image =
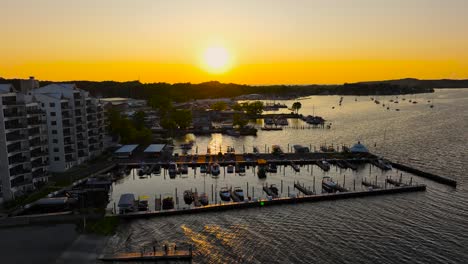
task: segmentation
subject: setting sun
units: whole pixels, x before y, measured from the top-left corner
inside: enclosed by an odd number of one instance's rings
[[[206,70],[211,73],[217,73],[217,74],[226,72],[231,66],[232,58],[228,51],[223,47],[217,46],[213,46],[206,49],[203,54],[203,65]]]

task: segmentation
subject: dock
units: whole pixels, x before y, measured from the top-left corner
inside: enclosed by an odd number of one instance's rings
[[[303,186],[301,186],[299,182],[295,182],[294,185],[295,188],[297,189],[305,195],[313,195],[314,193],[314,192],[307,189]]]
[[[147,218],[168,216],[173,215],[192,214],[210,212],[216,212],[228,210],[248,208],[254,208],[284,204],[292,204],[308,202],[316,202],[330,200],[350,199],[355,198],[372,196],[394,194],[401,193],[425,191],[427,186],[419,183],[418,185],[404,186],[389,188],[383,188],[374,190],[356,191],[307,195],[295,197],[283,197],[275,199],[263,199],[252,201],[235,202],[212,204],[206,206],[181,209],[176,209],[157,211],[148,211],[114,215],[108,215],[105,217],[117,217],[127,219]],[[303,190],[307,190],[304,187]]]
[[[193,256],[192,250],[170,250],[166,252],[164,251],[149,252],[147,253],[138,252],[134,252],[111,254],[104,254],[98,257],[98,260],[106,262],[151,262],[169,260],[175,260],[190,261]]]
[[[269,196],[270,196],[274,199],[278,198],[278,196],[274,193],[273,192],[268,186],[269,185],[264,185],[263,187],[263,191]]]
[[[365,187],[369,187],[373,189],[378,189],[382,188],[378,185],[366,180],[367,179],[363,179],[362,181],[362,185],[367,186]]]

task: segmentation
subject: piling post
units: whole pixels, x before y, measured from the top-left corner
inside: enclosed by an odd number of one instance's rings
[[[249,195],[249,185],[247,181],[247,198]]]
[[[346,177],[344,174],[343,184],[343,188],[345,188],[346,181]]]
[[[288,142],[287,149],[288,154],[289,152],[290,144]]]
[[[411,176],[409,185],[412,185],[412,180],[413,178]]]
[[[212,201],[214,201],[214,196],[213,183],[211,186],[211,193]]]
[[[116,203],[114,201],[113,205],[113,208],[114,214],[117,214],[116,207]]]
[[[401,185],[402,181],[402,174],[400,174],[399,184],[400,183]]]
[[[265,151],[264,151],[266,154],[267,150],[267,145],[265,143]]]
[[[314,194],[316,190],[316,188],[315,183],[316,185],[315,180],[315,175],[313,178],[313,184]]]
[[[356,182],[354,178],[353,183],[353,189],[355,192],[355,184]]]
[[[177,206],[178,204],[178,199],[177,190],[177,186],[175,189],[175,195]]]
[[[281,180],[281,195],[283,192],[283,180]]]
[[[290,194],[290,188],[288,184],[288,198]]]
[[[252,186],[252,197],[256,196],[255,195],[254,189],[255,191],[254,186]]]
[[[284,165],[283,172],[283,176],[285,176],[285,171],[286,165]]]

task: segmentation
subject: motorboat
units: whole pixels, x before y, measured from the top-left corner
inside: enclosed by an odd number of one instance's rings
[[[218,176],[220,173],[220,167],[218,163],[215,163],[210,166],[210,171],[213,176]]]
[[[277,173],[277,165],[274,163],[269,163],[267,167],[267,172],[273,173]]]
[[[239,199],[239,200],[243,201],[244,199],[244,193],[242,188],[240,187],[235,187],[234,189],[234,193]]]
[[[232,173],[234,172],[234,166],[232,165],[228,165],[227,168],[227,173],[231,174]]]
[[[121,195],[118,203],[119,213],[122,214],[129,212],[134,212],[136,209],[136,205],[137,205],[134,194],[130,193],[126,193]]]
[[[271,184],[269,188],[272,193],[277,196],[279,195],[279,191],[275,184]]]
[[[184,201],[187,205],[190,205],[194,200],[194,195],[192,191],[191,190],[188,190],[184,191],[183,197]]]
[[[330,192],[334,192],[336,190],[337,186],[337,184],[328,176],[324,176],[322,180],[322,187],[325,191]]]
[[[231,200],[230,195],[230,190],[226,187],[222,187],[220,191],[219,190],[220,197],[222,201],[229,201]]]
[[[236,174],[237,172],[240,176],[244,176],[246,172],[246,170],[245,165],[239,164],[237,165],[236,166]]]
[[[267,177],[266,171],[267,173],[265,166],[259,166],[257,172],[257,176],[261,179],[263,179]]]
[[[180,174],[188,174],[188,165],[184,164],[180,164],[182,165],[179,165],[178,172],[179,170]]]
[[[174,201],[172,197],[173,196],[168,196],[164,198],[162,202],[162,208],[163,210],[167,210],[174,209]]]
[[[161,166],[159,165],[155,165],[155,167],[153,169],[153,173],[157,175],[161,174]]]
[[[198,195],[198,199],[201,205],[202,204],[203,206],[207,206],[209,203],[208,197],[206,193],[202,193]]]
[[[175,162],[171,162],[170,164],[169,162],[169,166],[168,170],[170,178],[172,178],[172,179],[176,177],[177,173],[177,166]]]
[[[330,169],[330,164],[325,160],[319,160],[318,162],[317,160],[317,164],[322,170],[326,171],[329,171]]]
[[[148,200],[149,199],[148,196],[139,196],[138,205],[138,211],[148,211],[149,207]]]
[[[200,173],[206,173],[207,171],[207,166],[204,164],[203,163],[200,167]]]

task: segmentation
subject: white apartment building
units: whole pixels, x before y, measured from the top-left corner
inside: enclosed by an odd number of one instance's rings
[[[75,84],[51,84],[46,86],[29,91],[28,94],[40,103],[42,109],[46,112],[48,131],[48,139],[50,166],[49,170],[55,172],[62,172],[102,153],[104,146],[105,127],[104,120],[104,108],[98,99],[90,97],[89,93],[83,90],[78,89]]]
[[[48,177],[48,160],[47,127],[45,121],[45,112],[41,110],[38,103],[32,97],[19,92],[10,84],[0,84],[0,190],[0,203],[6,200],[12,199],[34,189],[42,183],[47,181]]]

